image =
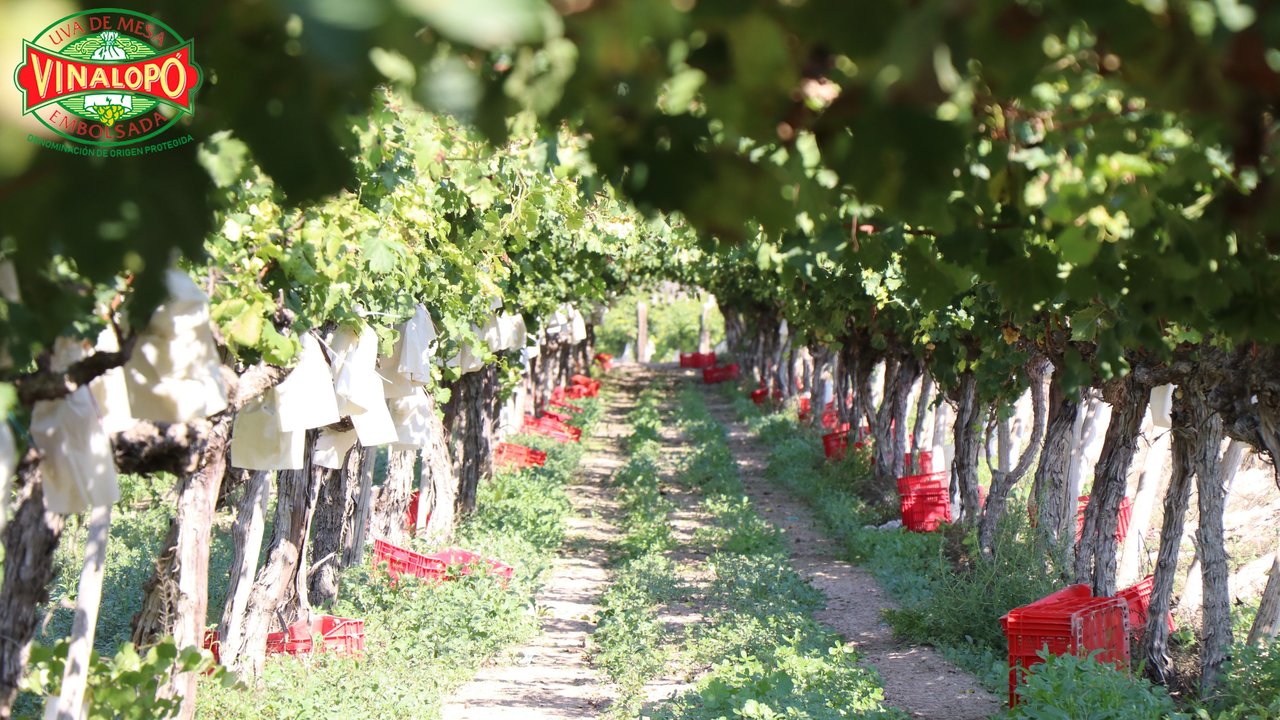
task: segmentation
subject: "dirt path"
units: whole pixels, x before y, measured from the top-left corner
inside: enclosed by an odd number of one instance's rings
[[[727,431],[731,449],[738,465],[744,487],[759,513],[774,526],[784,530],[795,570],[827,596],[827,606],[814,617],[854,643],[866,662],[876,668],[881,677],[887,704],[908,712],[912,717],[930,720],[977,720],[1002,712],[1003,702],[981,687],[975,677],[944,659],[928,646],[905,646],[894,639],[890,627],[882,620],[882,610],[895,606],[871,574],[863,569],[842,560],[839,544],[824,535],[810,509],[801,501],[764,479],[769,450],[758,446],[749,431],[737,422],[731,405],[719,392],[707,392],[708,406]]]
[[[536,602],[543,614],[541,636],[507,654],[515,662],[483,668],[471,682],[458,689],[443,708],[443,720],[573,720],[598,717],[612,699],[607,685],[592,667],[585,652],[586,640],[593,631],[598,600],[610,581],[606,568],[608,544],[619,535],[612,520],[618,509],[607,488],[608,478],[626,461],[622,441],[630,432],[625,420],[639,393],[653,378],[635,366],[621,366],[611,374],[603,415],[589,442],[589,449],[580,466],[578,482],[567,488],[575,513],[569,520],[564,552],[557,560]]]

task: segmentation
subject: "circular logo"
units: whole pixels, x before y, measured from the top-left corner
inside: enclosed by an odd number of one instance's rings
[[[50,131],[75,142],[93,145],[125,145],[149,139],[168,129],[185,115],[193,115],[195,98],[203,75],[193,56],[194,46],[157,19],[141,13],[119,9],[95,9],[70,15],[53,23],[23,45],[23,58],[15,73],[15,82],[23,97],[23,114],[34,114]]]

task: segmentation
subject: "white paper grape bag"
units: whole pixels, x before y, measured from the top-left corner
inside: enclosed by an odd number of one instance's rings
[[[99,37],[103,44],[93,52],[92,59],[96,61],[109,61],[113,62],[127,60],[127,55],[124,51],[117,43],[119,39],[119,33],[115,31],[105,31],[100,34]]]
[[[339,412],[343,415],[356,416],[381,405],[385,407],[382,378],[378,375],[376,366],[378,345],[376,333],[371,327],[366,326],[357,334],[354,330],[344,327],[336,331],[330,343],[334,356],[332,371]]]
[[[112,368],[91,382],[89,388],[97,405],[98,411],[103,423],[104,431],[109,435],[125,431],[135,425],[137,421],[132,414],[125,374],[123,368]],[[114,330],[106,327],[98,336],[95,347],[98,352],[118,352],[120,348]]]
[[[282,431],[290,432],[318,428],[338,422],[340,418],[331,370],[317,339],[311,333],[304,333],[300,339],[301,349],[298,361],[287,377],[276,387],[279,426]]]
[[[398,370],[413,382],[423,385],[430,384],[431,378],[432,362],[436,352],[438,335],[430,314],[423,305],[418,304],[415,309],[415,315],[406,323],[402,336],[403,340]]]
[[[233,467],[254,470],[300,470],[305,466],[305,430],[285,431],[280,427],[277,391],[273,387],[261,396],[251,401],[237,413],[233,425],[230,452],[230,462]]]
[[[577,344],[585,341],[587,337],[585,320],[582,314],[574,308],[570,317],[569,329],[570,343]]]
[[[184,272],[171,269],[165,272],[169,298],[153,314],[124,368],[131,410],[134,417],[159,422],[180,423],[215,414],[227,408],[227,395],[219,358],[210,323],[208,298]]]
[[[468,374],[483,368],[482,352],[479,348],[484,345],[475,345],[471,339],[465,337],[460,339],[460,352],[448,361],[448,366],[459,369],[460,374]],[[473,325],[470,330],[477,336],[482,335],[479,329]]]
[[[405,331],[405,326],[401,326],[397,328],[399,334],[391,355],[379,358],[377,366],[379,374],[383,381],[383,390],[385,398],[397,398],[406,397],[413,394],[420,388],[420,384],[415,382],[407,375],[399,370],[406,342]]]
[[[32,440],[43,455],[41,466],[44,480],[46,505],[51,512],[67,515],[83,512],[91,508],[115,503],[120,496],[114,457],[110,441],[104,430],[91,394],[87,387],[81,387],[62,399],[36,402],[32,411],[30,429]]]
[[[420,390],[414,394],[390,400],[391,415],[397,429],[398,439],[391,449],[400,450],[410,450],[425,446],[433,440],[431,416],[434,411],[434,403]]]
[[[348,451],[356,444],[357,436],[354,430],[339,432],[331,430],[322,430],[317,438],[313,452],[312,459],[314,464],[331,469],[342,469],[344,460]]]
[[[386,400],[382,398],[374,407],[363,413],[350,416],[358,438],[362,446],[371,447],[378,446],[397,442],[399,437],[395,424],[391,416]]]
[[[378,342],[376,332],[368,325],[358,334],[347,328],[339,329],[330,344],[334,353],[334,388],[337,395],[340,413],[350,416],[361,444],[370,447],[396,442],[398,436],[386,403],[383,380],[377,371]]]
[[[502,350],[514,350],[524,347],[527,337],[527,329],[523,317],[519,314],[512,314],[499,317],[500,343]]]

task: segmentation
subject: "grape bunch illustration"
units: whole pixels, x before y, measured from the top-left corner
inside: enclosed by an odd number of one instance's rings
[[[114,100],[121,100],[120,96],[101,95],[103,96],[91,96],[93,104],[86,103],[86,109],[92,109],[104,125],[111,127],[130,110],[121,102],[114,102]],[[101,46],[94,51],[92,59],[97,61],[120,62],[127,59],[127,54],[119,44],[119,33],[114,31],[105,31],[100,34]]]
[[[103,105],[99,105],[94,108],[99,118],[106,126],[110,127],[125,114],[126,109],[123,105],[115,104],[107,104]]]

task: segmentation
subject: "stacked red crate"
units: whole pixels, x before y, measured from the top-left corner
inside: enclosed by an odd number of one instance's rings
[[[1109,663],[1128,671],[1130,658],[1128,605],[1122,597],[1094,598],[1087,585],[1074,585],[1024,607],[1014,609],[1001,619],[1008,645],[1009,683],[1009,703],[1012,708],[1018,701],[1017,688],[1031,667],[1041,662],[1039,653],[1088,655],[1095,652],[1098,662]]]
[[[910,471],[917,470],[916,456],[918,453],[918,472],[922,474],[929,474],[933,473],[932,451],[920,451],[916,454],[909,452],[905,454],[904,459],[905,467]]]
[[[333,652],[338,654],[357,655],[363,653],[365,636],[364,620],[327,615],[313,615],[309,621],[297,621],[282,631],[269,633],[266,640],[266,655],[287,654],[296,655],[317,652]],[[212,653],[215,663],[220,663],[220,636],[217,628],[207,628],[201,645]]]
[[[850,429],[849,423],[843,423],[832,431],[823,435],[822,438],[825,457],[832,460],[843,460],[847,453],[848,443],[848,436]]]
[[[938,472],[905,476],[898,479],[898,489],[900,496],[900,507],[903,525],[909,530],[915,532],[930,532],[938,530],[942,525],[951,522],[951,506],[947,472]]]
[[[1128,605],[1130,630],[1135,640],[1141,640],[1148,621],[1148,614],[1154,580],[1154,576],[1150,575],[1130,587],[1117,591],[1116,596],[1125,600]],[[1171,614],[1166,613],[1166,623],[1168,628],[1171,633],[1175,628]]]

